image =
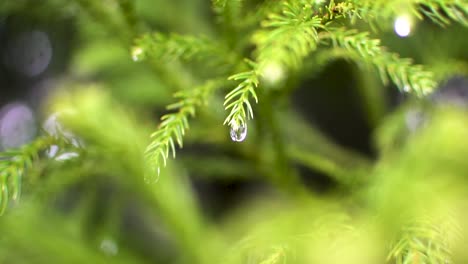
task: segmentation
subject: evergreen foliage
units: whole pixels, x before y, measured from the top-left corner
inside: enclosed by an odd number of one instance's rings
[[[29,167],[33,166],[33,162],[37,159],[40,152],[51,145],[52,140],[48,138],[39,138],[17,150],[11,150],[3,152],[0,158],[1,178],[0,188],[1,192],[0,209],[0,214],[2,214],[7,207],[10,199],[14,201],[18,200],[20,196],[23,176]]]
[[[181,148],[183,145],[183,137],[189,126],[188,117],[195,117],[196,108],[206,105],[210,95],[216,87],[224,82],[222,81],[208,81],[208,82],[187,92],[180,92],[175,95],[175,97],[181,100],[166,107],[168,111],[175,111],[177,112],[167,114],[161,117],[161,122],[157,131],[151,134],[153,141],[146,149],[147,156],[151,166],[156,166],[158,170],[158,174],[160,173],[161,161],[166,167],[166,162],[170,152],[175,159],[176,152],[175,147],[175,141]]]
[[[353,30],[348,31],[341,29],[332,29],[329,34],[323,36],[323,39],[330,38],[333,46],[342,48],[348,51],[352,54],[355,53],[359,62],[364,62],[376,67],[381,79],[384,83],[388,82],[388,75],[401,91],[409,91],[410,89],[419,95],[429,94],[435,87],[435,82],[431,73],[423,70],[420,65],[413,65],[410,59],[401,59],[397,54],[393,54],[386,51],[380,46],[379,40],[375,39],[370,39],[367,32],[358,33]]]
[[[69,65],[55,83],[55,90],[42,105],[41,113],[67,113],[58,122],[71,133],[42,134],[17,149],[3,149],[0,160],[0,263],[262,263],[467,263],[468,227],[465,223],[468,165],[465,160],[468,155],[467,85],[453,84],[454,90],[445,91],[440,78],[465,73],[468,17],[468,2],[460,0],[329,0],[211,0],[140,0],[76,1],[50,0],[40,5],[31,0],[0,2],[0,17],[30,16],[39,21],[48,21],[51,17],[75,27],[77,46],[73,45]],[[301,115],[293,95],[299,88],[322,89],[330,89],[334,97],[347,97],[317,115],[329,115],[344,102],[355,100],[373,134],[375,155],[365,155],[334,138],[331,132]],[[397,40],[392,31],[393,22],[402,15],[408,18],[413,35],[404,42]],[[253,189],[238,200],[213,187],[225,186],[231,192],[239,182]],[[388,94],[404,94],[407,99],[390,114],[387,108]],[[348,78],[343,66],[353,75],[352,85],[333,90],[334,79]],[[47,153],[52,147],[75,154],[61,160]],[[229,140],[229,130],[237,132],[248,127],[247,139]],[[450,65],[430,61],[434,49]],[[358,133],[349,122],[344,133],[350,135]],[[433,32],[436,37],[432,42],[426,41],[425,35]],[[332,61],[344,61],[342,69]],[[428,43],[411,42],[411,37]]]
[[[150,35],[144,35],[135,41],[136,45],[133,50],[134,59],[137,60],[143,59],[147,56],[153,59],[164,61],[170,61],[178,59],[188,60],[193,59],[204,59],[204,63],[209,64],[214,64],[217,60],[225,64],[233,62],[232,56],[229,56],[229,52],[221,46],[217,45],[217,43],[201,37],[199,38],[191,36],[183,36],[175,34],[168,36],[158,33]],[[144,51],[140,48],[140,47],[144,47]]]

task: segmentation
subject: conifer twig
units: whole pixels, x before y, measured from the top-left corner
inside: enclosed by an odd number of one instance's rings
[[[434,22],[442,26],[450,24],[450,20],[457,22],[461,24],[466,27],[468,27],[468,1],[452,0],[426,0],[420,3],[419,12],[423,14]]]
[[[226,119],[225,118],[224,124],[228,124],[230,126],[234,129],[236,129],[241,126],[245,126],[247,119],[253,118],[253,112],[252,107],[249,101],[249,97],[252,96],[255,100],[255,102],[258,102],[258,98],[256,94],[255,89],[259,84],[258,75],[257,71],[254,69],[258,66],[253,62],[248,61],[252,69],[249,71],[244,72],[230,76],[228,80],[242,80],[233,90],[228,93],[225,97],[224,105],[226,110],[230,110],[230,112]]]
[[[212,6],[214,11],[218,16],[219,22],[223,24],[227,28],[231,28],[237,26],[234,24],[239,24],[241,23],[239,18],[241,15],[242,4],[243,0],[212,0]]]
[[[454,0],[413,0],[404,2],[398,1],[376,0],[347,0],[349,1],[339,2],[331,1],[326,8],[329,18],[340,17],[350,18],[351,22],[355,22],[358,18],[370,23],[381,21],[387,19],[393,19],[402,12],[406,12],[413,15],[421,19],[425,16],[434,22],[442,26],[448,25],[452,20],[468,27],[468,4],[466,1]]]
[[[275,62],[285,66],[294,68],[300,65],[303,58],[315,49],[318,41],[317,28],[322,27],[320,17],[314,16],[310,5],[301,3],[301,1],[292,1],[283,3],[282,13],[276,14],[270,14],[267,19],[261,23],[262,29],[255,33],[253,37],[253,42],[257,45],[256,54],[260,70],[273,60]]]
[[[9,199],[18,200],[21,192],[22,178],[27,169],[32,166],[34,160],[38,159],[39,152],[43,150],[51,144],[52,138],[48,137],[38,137],[35,141],[31,142],[16,150],[8,150],[0,154],[0,215],[3,213],[8,205]]]
[[[241,81],[235,88],[226,95],[224,104],[226,110],[230,111],[224,123],[235,129],[240,126],[245,126],[247,119],[253,118],[253,114],[252,107],[249,100],[251,95],[258,103],[258,98],[255,91],[259,84],[260,78],[264,76],[267,69],[272,65],[278,65],[279,68],[286,67],[295,68],[299,66],[303,58],[316,48],[318,40],[318,34],[316,29],[321,27],[321,19],[314,15],[310,5],[303,1],[295,0],[282,3],[283,8],[280,13],[269,15],[267,19],[261,23],[262,29],[256,32],[253,36],[253,41],[256,46],[256,62],[248,61],[251,70],[233,75],[228,78],[231,80],[237,80]]]
[[[343,18],[349,19],[353,25],[358,20],[362,20],[368,23],[372,26],[377,25],[374,23],[379,22],[379,25],[392,20],[402,12],[418,15],[417,8],[417,0],[405,1],[406,2],[387,0],[358,0],[336,1],[332,0],[325,8],[326,13],[325,15],[328,20]]]
[[[412,91],[419,95],[423,95],[432,91],[436,85],[432,73],[424,70],[421,65],[413,65],[410,59],[400,58],[397,54],[386,51],[386,49],[380,45],[380,40],[368,38],[368,32],[358,32],[355,30],[348,30],[341,28],[330,29],[326,32],[323,32],[320,36],[322,40],[329,39],[334,47],[343,48],[356,54],[364,62],[375,67],[378,71],[383,82],[387,83],[389,78],[395,83],[400,90],[405,92]]]
[[[159,175],[161,167],[166,166],[167,160],[171,152],[175,159],[176,150],[175,146],[177,142],[179,147],[183,147],[183,137],[186,131],[189,127],[188,118],[195,116],[197,107],[204,105],[207,101],[213,90],[221,86],[224,81],[216,80],[210,80],[194,89],[187,91],[179,92],[175,94],[175,98],[180,98],[179,102],[167,106],[167,110],[176,111],[168,114],[161,117],[161,122],[157,130],[150,136],[152,140],[145,150],[146,156],[151,165],[156,167],[158,173]]]
[[[173,60],[193,60],[202,59],[208,64],[212,65],[216,63],[221,63],[228,64],[232,63],[234,59],[234,55],[226,49],[215,42],[205,37],[198,37],[186,35],[172,34],[168,35],[157,32],[158,33],[144,34],[135,40],[135,44],[132,50],[132,56],[134,60],[142,60],[148,58],[156,59],[160,61],[169,62]]]
[[[451,244],[450,237],[459,236],[460,232],[459,228],[449,216],[447,220],[437,225],[432,221],[428,219],[418,221],[404,228],[401,238],[394,244],[392,249],[387,257],[387,260],[393,260],[397,263],[451,263]]]

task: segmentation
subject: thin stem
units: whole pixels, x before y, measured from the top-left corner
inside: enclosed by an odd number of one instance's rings
[[[261,104],[259,104],[260,117],[258,122],[262,123],[261,138],[265,138],[263,143],[267,148],[265,152],[271,151],[268,147],[272,147],[273,155],[270,160],[267,160],[266,169],[265,169],[272,183],[280,188],[296,193],[302,193],[306,190],[300,180],[297,172],[290,163],[284,141],[283,133],[284,131],[278,123],[279,118],[276,114],[276,98],[273,98],[272,94],[264,92],[262,96],[264,98]]]

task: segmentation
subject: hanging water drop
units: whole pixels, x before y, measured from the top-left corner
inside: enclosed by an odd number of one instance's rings
[[[245,140],[247,133],[247,125],[242,125],[242,124],[240,125],[231,127],[230,133],[231,139],[235,142],[241,142],[244,140]]]

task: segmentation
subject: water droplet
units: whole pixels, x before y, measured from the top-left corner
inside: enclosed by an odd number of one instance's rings
[[[132,50],[132,57],[133,61],[138,61],[142,59],[143,55],[143,49],[140,47],[134,47]]]
[[[247,125],[238,125],[240,126],[235,126],[231,127],[230,133],[231,139],[235,142],[241,142],[245,140],[247,133]]]

